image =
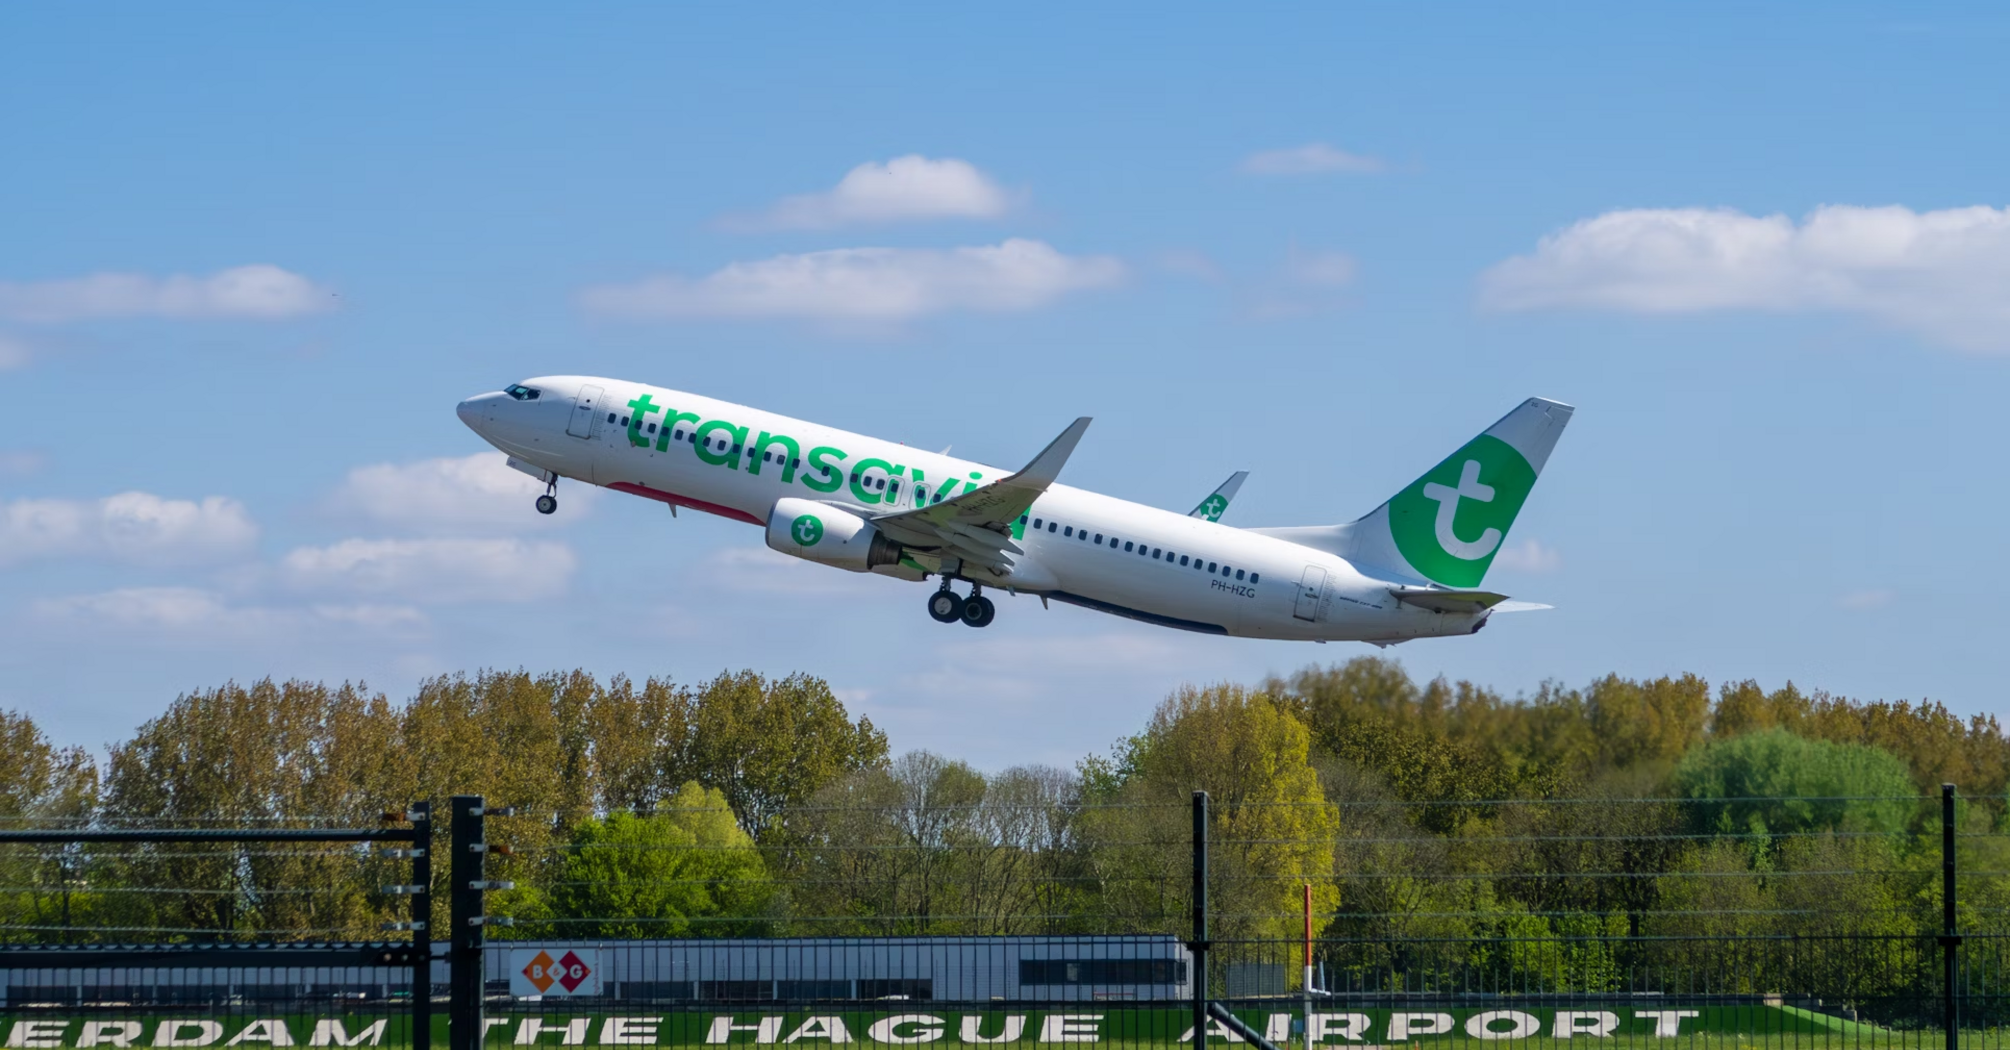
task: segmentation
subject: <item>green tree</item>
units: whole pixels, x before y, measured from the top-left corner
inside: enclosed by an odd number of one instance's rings
[[[1909,770],[1901,759],[1878,748],[1810,739],[1776,728],[1707,743],[1686,756],[1673,772],[1678,795],[1687,799],[1693,825],[1708,831],[1789,835],[1841,830],[1897,833],[1921,808]]]
[[[750,670],[734,674],[722,674],[698,691],[692,701],[685,744],[674,760],[673,775],[721,790],[747,829],[761,836],[784,807],[804,803],[825,786],[859,770],[884,766],[889,752],[885,735],[863,716],[854,722],[823,680],[800,674],[769,680]]]
[[[1287,938],[1302,925],[1302,884],[1314,886],[1314,912],[1330,912],[1338,898],[1332,879],[1334,841],[1340,823],[1311,762],[1311,735],[1305,724],[1267,694],[1223,684],[1204,689],[1182,688],[1160,705],[1144,731],[1124,744],[1112,761],[1089,769],[1102,796],[1094,801],[1117,805],[1084,813],[1085,846],[1091,850],[1106,889],[1105,901],[1142,928],[1159,928],[1188,907],[1187,870],[1191,836],[1188,808],[1193,790],[1210,792],[1213,883],[1234,908],[1223,908],[1217,938]]]
[[[10,759],[0,770],[0,827],[58,828],[85,824],[93,817],[98,801],[98,772],[90,755],[81,748],[57,748],[27,714],[0,710],[0,751]],[[16,889],[0,892],[0,924],[19,926],[91,925],[98,907],[89,887],[89,853],[80,847],[0,846],[0,882]],[[63,931],[29,931],[11,932],[7,936],[33,940],[75,940]]]
[[[738,823],[722,792],[688,782],[649,813],[618,812],[584,821],[576,828],[549,899],[555,935],[565,937],[655,937],[748,935],[762,928],[774,890],[759,849]]]

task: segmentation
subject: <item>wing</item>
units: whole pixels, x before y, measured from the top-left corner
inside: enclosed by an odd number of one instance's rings
[[[1025,553],[1011,541],[1011,526],[1053,482],[1090,424],[1091,417],[1080,417],[1020,471],[992,483],[927,506],[873,518],[873,523],[892,539],[909,546],[941,550],[945,555],[963,558],[995,570],[1008,571],[1012,562],[1008,555]]]
[[[1238,471],[1232,475],[1208,497],[1192,510],[1188,516],[1218,522],[1222,515],[1248,475],[1248,471]]]

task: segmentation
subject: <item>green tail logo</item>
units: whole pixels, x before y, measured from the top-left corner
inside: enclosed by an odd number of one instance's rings
[[[1430,580],[1453,588],[1479,585],[1536,480],[1536,472],[1518,450],[1499,439],[1482,434],[1417,480],[1391,501],[1389,526],[1396,547],[1413,568]]]
[[[1228,499],[1218,493],[1210,495],[1192,514],[1202,517],[1211,522],[1218,522],[1228,505]]]

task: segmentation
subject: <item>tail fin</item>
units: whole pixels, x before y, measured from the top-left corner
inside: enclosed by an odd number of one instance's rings
[[[1237,471],[1189,513],[1188,517],[1203,518],[1212,522],[1218,522],[1244,481],[1248,475],[1248,471]]]
[[[1454,588],[1476,587],[1482,580],[1574,410],[1570,405],[1532,397],[1365,517],[1340,526],[1251,530],[1334,553],[1359,564]]]

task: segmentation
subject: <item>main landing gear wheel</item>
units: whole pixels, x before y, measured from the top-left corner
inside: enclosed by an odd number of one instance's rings
[[[542,514],[549,515],[554,513],[557,508],[557,502],[554,495],[545,494],[537,497],[535,504],[537,511]]]
[[[962,617],[964,623],[973,627],[986,627],[995,619],[996,612],[995,606],[990,599],[981,595],[974,595],[965,602]]]
[[[928,612],[931,617],[940,623],[953,623],[966,617],[967,601],[952,591],[945,589],[932,594],[928,601]]]

